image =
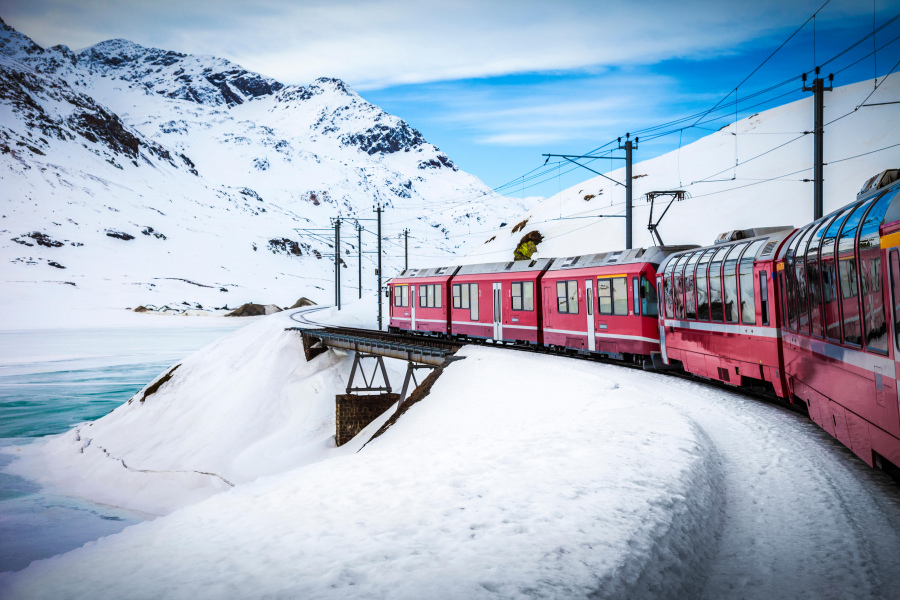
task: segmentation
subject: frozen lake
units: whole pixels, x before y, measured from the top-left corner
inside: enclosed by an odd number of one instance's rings
[[[74,330],[45,330],[0,332],[0,446],[18,445],[38,437],[64,432],[74,424],[99,418],[129,398],[164,370],[194,351],[246,324],[246,320],[223,320],[214,324],[147,328]],[[151,518],[147,515],[72,498],[28,480],[0,472],[0,571],[20,570],[35,560],[65,552],[97,538],[117,532],[129,525]],[[15,458],[9,455],[0,455],[0,470]]]

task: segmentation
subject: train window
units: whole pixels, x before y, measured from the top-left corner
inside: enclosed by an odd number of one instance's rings
[[[783,325],[786,323],[787,317],[787,292],[784,274],[784,270],[783,269],[777,273],[779,285],[781,304],[781,321]]]
[[[794,254],[794,268],[798,317],[798,331],[807,335],[810,335],[810,303],[808,274],[806,260],[808,244],[813,237],[815,232],[820,226],[820,222],[815,222],[807,227],[806,231],[801,238]]]
[[[745,243],[733,246],[726,259],[724,266],[723,284],[724,292],[724,308],[725,320],[728,322],[738,322],[738,308],[737,265],[741,253],[748,245]]]
[[[891,294],[893,309],[894,329],[895,349],[900,352],[900,258],[896,249],[890,251],[890,270]]]
[[[512,310],[521,311],[531,311],[534,309],[533,288],[533,282],[515,282],[511,284]]]
[[[452,306],[454,309],[458,309],[462,308],[461,295],[462,295],[461,288],[461,284],[453,284],[452,288],[453,302]]]
[[[834,254],[837,237],[844,220],[852,207],[847,207],[837,214],[828,226],[822,238],[821,249],[821,259],[820,276],[822,283],[822,296],[824,307],[823,313],[825,322],[825,332],[826,338],[837,341],[841,340],[839,299],[837,292],[837,271]]]
[[[858,228],[864,214],[869,205],[875,199],[873,198],[856,207],[847,219],[842,229],[837,242],[838,266],[838,274],[840,279],[843,339],[845,343],[860,346],[862,345],[858,291],[858,265],[855,253],[855,241]]]
[[[470,284],[460,284],[461,290],[461,297],[460,308],[464,310],[470,310],[470,299],[469,294],[470,290],[469,288]]]
[[[695,265],[703,253],[702,251],[693,254],[687,263],[684,276],[685,298],[685,318],[695,320],[697,317],[695,289]]]
[[[627,277],[612,278],[613,296],[613,313],[616,315],[628,315]]]
[[[658,313],[657,309],[658,305],[657,290],[649,280],[645,277],[641,275],[641,314],[650,317],[657,317]]]
[[[741,322],[745,324],[752,325],[756,324],[756,318],[754,284],[753,269],[756,255],[766,240],[758,240],[752,244],[745,250],[740,262],[739,270],[740,284],[740,302]]]
[[[673,293],[675,318],[680,319],[684,318],[684,303],[683,268],[690,255],[682,255],[676,264],[672,274],[673,280]]]
[[[427,288],[430,286],[421,284],[419,286],[419,307],[428,307],[427,300]]]
[[[818,256],[822,239],[831,217],[822,220],[810,239],[806,256],[807,281],[809,288],[808,292],[810,311],[810,319],[811,335],[822,338],[824,334],[822,319],[822,294],[820,261]]]
[[[862,293],[863,323],[866,349],[883,354],[888,352],[887,329],[884,305],[884,296],[881,285],[883,277],[879,229],[885,213],[897,192],[885,194],[874,202],[864,219],[860,229],[858,248]]]
[[[557,285],[558,314],[578,314],[578,294],[577,281],[558,281]]]
[[[441,308],[441,284],[424,284],[419,286],[419,307],[436,308]]]
[[[442,284],[436,284],[433,286],[435,291],[434,294],[434,308],[442,308]]]
[[[764,325],[769,325],[769,312],[768,307],[769,303],[768,296],[767,272],[762,271],[759,273],[760,293],[760,303],[762,323]]]
[[[641,314],[640,307],[641,309],[640,302],[641,296],[640,285],[640,281],[638,277],[632,277],[632,296],[633,308],[632,308],[634,316],[638,316]]]
[[[394,288],[394,299],[396,307],[409,307],[409,300],[408,296],[409,290],[409,285],[395,285]]]
[[[479,298],[478,283],[471,283],[469,284],[464,284],[464,288],[468,288],[468,292],[464,297],[468,306],[463,306],[470,309],[470,321],[479,321]]]
[[[784,280],[786,288],[787,313],[788,317],[786,321],[788,328],[792,331],[798,331],[797,292],[797,283],[795,270],[797,249],[808,228],[802,230],[795,234],[785,255],[785,261]]]
[[[698,320],[705,321],[709,321],[709,313],[708,288],[707,284],[708,280],[708,266],[715,249],[709,249],[701,257],[697,265],[696,270],[695,286],[697,301],[697,316]]]
[[[666,317],[671,318],[674,316],[674,298],[672,286],[673,280],[670,272],[669,274],[662,276],[663,284],[663,296],[665,307],[665,313]]]
[[[711,318],[713,321],[722,322],[724,318],[722,299],[721,265],[725,255],[731,247],[723,247],[718,250],[713,257],[709,269],[709,299]]]
[[[431,308],[435,307],[435,285],[431,284],[427,286],[427,307]]]

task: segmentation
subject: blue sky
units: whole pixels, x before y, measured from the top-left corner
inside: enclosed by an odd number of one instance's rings
[[[621,135],[713,107],[823,4],[826,0],[680,0],[603,0],[489,2],[468,0],[437,4],[411,0],[319,0],[298,2],[285,0],[212,0],[139,2],[99,0],[0,0],[0,17],[45,47],[61,43],[75,49],[113,38],[125,38],[143,45],[222,57],[290,84],[305,84],[322,75],[344,79],[370,101],[407,120],[462,167],[495,188],[542,164],[542,152],[583,154]],[[830,0],[817,16],[739,90],[739,98],[795,76],[836,54],[900,12],[900,0]],[[798,81],[738,105],[738,117],[802,98]],[[639,145],[636,160],[648,159],[710,133],[706,129],[695,128]],[[826,73],[843,68],[900,35],[900,19],[858,47],[826,67]],[[586,170],[562,173],[515,194],[546,196],[593,175]],[[835,84],[843,85],[875,77],[875,62],[871,56],[838,74]],[[883,77],[900,59],[899,40],[877,53],[877,73]],[[735,117],[732,109],[714,115],[723,118],[703,126],[715,130]]]

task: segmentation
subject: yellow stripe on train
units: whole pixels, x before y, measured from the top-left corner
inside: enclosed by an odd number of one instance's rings
[[[881,236],[880,245],[881,248],[890,248],[900,246],[900,230],[886,235],[882,237]]]

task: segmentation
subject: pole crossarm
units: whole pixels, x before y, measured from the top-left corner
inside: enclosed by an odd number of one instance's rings
[[[576,158],[600,159],[605,160],[626,160],[626,157],[601,156],[587,155],[572,155],[550,154],[542,154],[542,156],[551,157],[557,157],[569,159]]]
[[[616,184],[624,187],[625,184],[623,184],[595,170],[590,168],[585,165],[566,157],[562,157],[566,160],[576,165],[586,169]]]

